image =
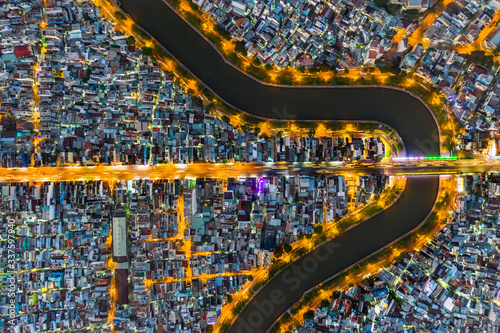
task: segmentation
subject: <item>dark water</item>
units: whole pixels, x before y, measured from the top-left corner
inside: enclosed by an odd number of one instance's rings
[[[257,82],[225,63],[213,47],[167,6],[160,0],[121,0],[122,8],[131,15],[133,19],[143,27],[196,76],[228,103],[248,113],[269,118],[307,120],[375,120],[388,124],[397,130],[405,143],[408,153],[412,155],[438,155],[439,151],[437,126],[427,108],[419,100],[404,92],[390,89],[373,87],[351,88],[327,87],[323,88],[277,87],[267,86]]]

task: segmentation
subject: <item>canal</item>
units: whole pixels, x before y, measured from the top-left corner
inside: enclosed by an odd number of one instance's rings
[[[267,86],[254,80],[226,63],[215,49],[168,6],[160,0],[121,0],[122,8],[168,50],[176,58],[226,102],[248,113],[268,118],[306,120],[371,120],[383,122],[397,130],[404,142],[409,155],[418,155],[435,156],[439,154],[439,136],[437,126],[430,112],[424,104],[406,92],[387,88],[371,87],[323,87],[319,88]]]
[[[268,118],[306,120],[373,120],[385,123],[396,129],[402,138],[410,155],[439,155],[439,136],[437,126],[428,109],[419,100],[404,92],[387,88],[369,87],[344,88],[334,87],[310,88],[269,86],[259,83],[226,64],[217,52],[197,33],[165,4],[160,0],[121,0],[122,8],[128,13],[196,76],[228,103],[248,113]],[[305,291],[385,246],[418,226],[431,210],[437,196],[439,184],[438,176],[408,177],[406,188],[401,197],[393,206],[299,259],[276,276],[258,292],[240,314],[231,328],[230,333],[256,333],[265,332],[283,312],[300,299]]]

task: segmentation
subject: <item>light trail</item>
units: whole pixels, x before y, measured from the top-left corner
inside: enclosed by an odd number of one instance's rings
[[[365,162],[342,164],[326,162],[319,163],[222,163],[216,166],[209,163],[183,164],[166,164],[140,167],[135,165],[113,166],[65,167],[0,168],[0,182],[41,182],[52,181],[56,182],[70,181],[108,180],[113,182],[117,180],[150,179],[158,179],[215,178],[266,177],[294,176],[324,174],[336,174],[341,175],[354,173],[363,174],[383,173],[401,175],[446,174],[479,173],[491,171],[498,171],[500,164],[500,159],[493,158],[489,159],[480,158],[463,160],[447,159],[428,157],[424,159],[417,157],[411,157],[404,160],[396,160],[380,162]],[[182,235],[184,228],[178,232]],[[182,220],[180,226],[182,229]]]

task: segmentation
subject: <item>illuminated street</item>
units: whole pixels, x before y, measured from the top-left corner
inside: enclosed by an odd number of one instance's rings
[[[500,166],[500,160],[476,159],[462,160],[430,159],[422,160],[398,160],[390,162],[345,164],[341,162],[309,163],[258,163],[182,164],[169,164],[150,166],[146,165],[140,166],[108,166],[17,168],[2,169],[0,176],[0,181],[7,182],[42,181],[130,180],[135,179],[151,179],[208,178],[232,178],[257,176],[302,175],[309,175],[320,173],[346,174],[351,173],[363,174],[386,173],[397,175],[454,174],[467,173],[479,173],[497,170]]]

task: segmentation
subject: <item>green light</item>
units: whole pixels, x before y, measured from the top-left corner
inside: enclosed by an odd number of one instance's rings
[[[450,156],[446,157],[436,156],[427,156],[422,158],[425,160],[436,159],[456,159],[454,160],[458,159],[458,156]]]

